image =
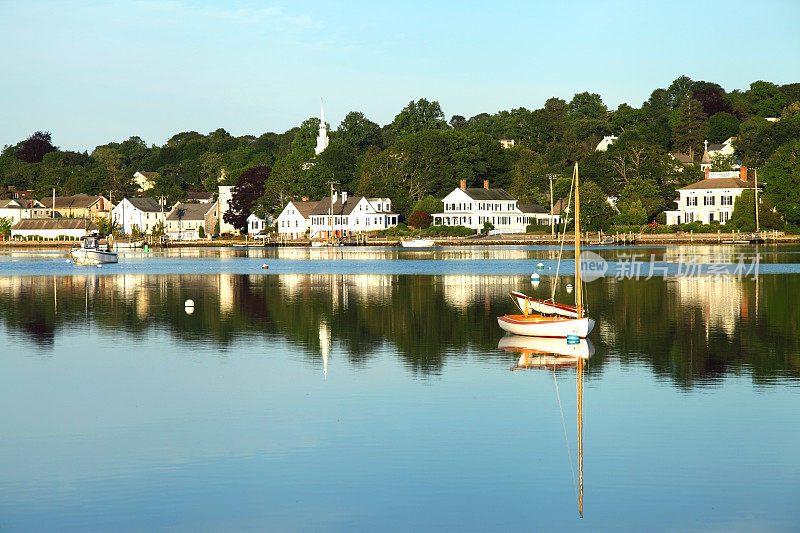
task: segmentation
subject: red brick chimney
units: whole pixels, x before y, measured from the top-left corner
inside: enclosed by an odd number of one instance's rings
[[[460,189],[466,191],[467,186],[466,185],[466,179],[461,179],[460,182]]]
[[[489,189],[489,180],[484,180],[484,185],[483,183],[484,189]]]
[[[747,167],[743,165],[740,169],[740,180],[743,182],[747,182]]]
[[[709,173],[710,171],[708,167],[707,166],[704,170],[704,177],[705,179],[709,179]]]

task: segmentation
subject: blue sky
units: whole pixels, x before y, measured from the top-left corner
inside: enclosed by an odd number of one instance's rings
[[[236,135],[281,132],[318,113],[320,97],[326,100],[326,119],[335,128],[348,111],[359,110],[378,123],[387,124],[410,100],[422,97],[439,101],[447,117],[521,107],[538,108],[552,95],[570,100],[573,94],[587,90],[599,93],[612,109],[623,101],[639,107],[654,88],[665,87],[680,74],[719,83],[730,91],[760,79],[782,83],[800,82],[800,3],[796,0],[726,1],[429,2],[217,2],[151,1],[78,3],[0,0],[0,146],[15,143],[37,130],[50,130],[58,147],[82,150],[139,134],[148,144],[161,144],[178,131],[196,130],[205,133],[221,127]]]

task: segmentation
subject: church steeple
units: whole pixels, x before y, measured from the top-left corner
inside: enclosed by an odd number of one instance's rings
[[[321,105],[321,112],[320,119],[319,132],[315,149],[315,155],[319,155],[321,153],[327,148],[329,143],[329,139],[327,135],[327,127],[325,122],[324,109],[324,101]]]

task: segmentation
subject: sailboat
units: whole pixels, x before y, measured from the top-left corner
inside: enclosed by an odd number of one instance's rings
[[[575,200],[575,267],[576,271],[575,288],[575,305],[573,306],[531,298],[514,290],[510,294],[519,307],[522,314],[509,314],[498,317],[498,323],[501,328],[511,334],[528,336],[565,338],[574,337],[585,338],[593,329],[595,321],[584,314],[582,295],[580,249],[580,216],[578,163],[575,163],[573,176]]]
[[[507,335],[500,340],[498,347],[508,352],[519,352],[520,356],[516,365],[511,368],[512,371],[535,369],[553,369],[556,391],[558,396],[558,384],[555,370],[576,367],[577,409],[577,435],[578,457],[577,499],[579,515],[583,517],[584,490],[583,467],[583,379],[585,362],[594,354],[594,347],[589,339],[581,339],[578,343],[573,343],[560,339],[548,339],[523,336]],[[572,456],[569,463],[572,469]],[[567,449],[569,453],[569,446],[567,441]],[[566,439],[566,425],[564,429]]]

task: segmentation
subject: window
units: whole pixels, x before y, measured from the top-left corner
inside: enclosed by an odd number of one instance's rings
[[[715,200],[714,196],[705,196],[704,199],[704,205],[708,206],[712,206],[715,205]]]
[[[719,218],[720,222],[724,224],[725,223],[730,219],[730,213],[726,211],[721,211],[719,214]]]
[[[694,212],[687,212],[685,215],[685,223],[690,223],[694,221]]]
[[[689,196],[688,198],[687,196],[687,201],[686,205],[689,206],[697,206],[697,197],[695,196]]]
[[[733,205],[733,197],[729,195],[727,196],[722,196],[721,199],[721,205]]]

